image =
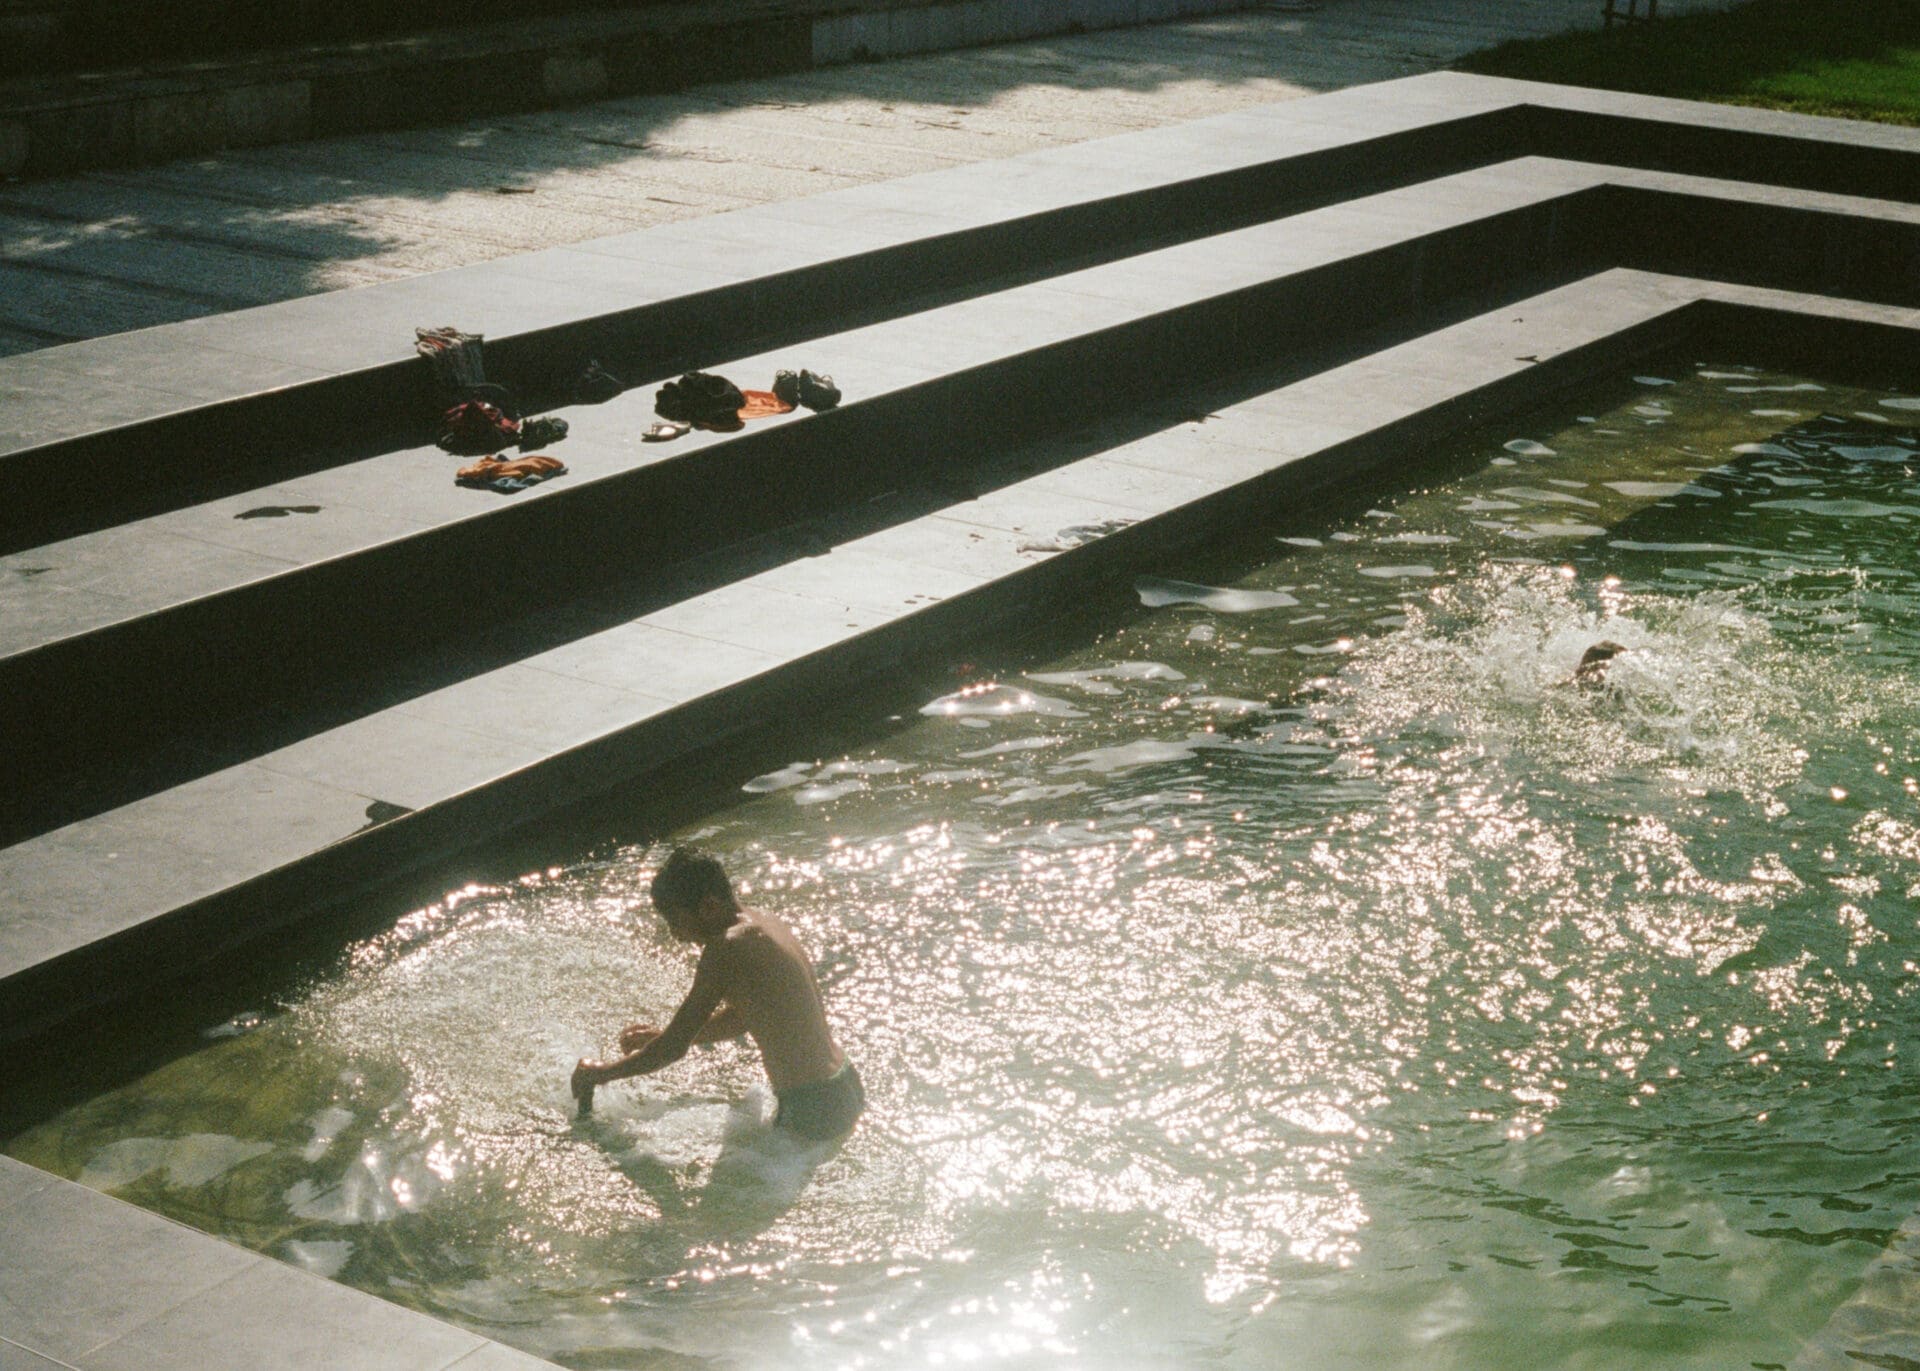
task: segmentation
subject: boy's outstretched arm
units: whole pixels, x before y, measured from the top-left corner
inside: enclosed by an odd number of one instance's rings
[[[736,1002],[729,1000],[724,1002],[695,1035],[692,1041],[697,1045],[708,1045],[737,1038],[749,1030],[744,1012]],[[649,1023],[635,1023],[624,1030],[620,1037],[620,1051],[624,1055],[639,1051],[661,1035],[662,1030]]]
[[[700,959],[690,991],[666,1028],[643,1047],[612,1062],[594,1062],[582,1057],[571,1075],[571,1089],[583,1113],[591,1111],[593,1090],[599,1085],[657,1071],[681,1059],[725,998],[724,979],[718,951],[709,949]]]

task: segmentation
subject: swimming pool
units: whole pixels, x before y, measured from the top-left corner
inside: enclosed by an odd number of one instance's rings
[[[949,684],[876,713],[870,742],[841,756],[782,758],[691,829],[816,949],[837,1029],[869,1081],[871,1114],[837,1154],[793,1153],[766,1135],[755,1063],[730,1046],[604,1096],[591,1121],[570,1116],[565,1070],[630,1020],[670,1010],[688,967],[643,908],[651,847],[602,849],[414,910],[255,1014],[208,1026],[202,1048],[12,1137],[11,1154],[575,1367],[754,1366],[1763,1366],[1789,1363],[1920,1199],[1913,1135],[1913,901],[1920,879],[1915,757],[1920,398],[1669,356],[1596,391],[1595,408],[1519,419],[1446,455],[1458,476],[1334,526],[1306,522],[1138,581],[1139,612],[1121,622],[1062,626],[1046,651],[954,667]],[[1603,689],[1568,684],[1581,651],[1600,638],[1624,644]]]

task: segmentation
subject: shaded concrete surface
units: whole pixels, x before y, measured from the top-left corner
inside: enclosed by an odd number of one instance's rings
[[[1316,7],[1297,0],[1208,18],[800,73],[439,127],[245,150],[150,167],[0,184],[0,355],[472,263],[688,218],[1139,129],[1443,67],[1465,54],[1501,41],[1598,24],[1596,0],[1322,0]],[[1664,12],[1724,8],[1731,0],[1670,0]]]

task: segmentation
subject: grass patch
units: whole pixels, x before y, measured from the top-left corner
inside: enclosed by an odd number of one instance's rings
[[[1508,43],[1462,60],[1457,67],[1477,73],[1920,126],[1920,0],[1753,0],[1729,11],[1681,16],[1594,32]]]

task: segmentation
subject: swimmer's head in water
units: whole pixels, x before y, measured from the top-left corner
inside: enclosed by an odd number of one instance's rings
[[[1583,655],[1574,672],[1574,679],[1577,683],[1595,685],[1602,683],[1612,659],[1628,650],[1624,645],[1608,640],[1602,640],[1589,647]]]
[[[717,859],[698,849],[682,846],[674,849],[652,879],[651,892],[653,903],[676,937],[690,941],[699,939],[712,923],[725,927],[739,907],[730,881]]]

